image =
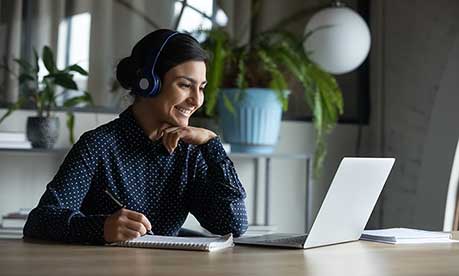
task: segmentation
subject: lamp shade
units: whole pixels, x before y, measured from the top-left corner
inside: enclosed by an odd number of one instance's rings
[[[313,31],[304,43],[304,47],[310,58],[324,70],[332,74],[343,74],[351,71],[355,69],[364,61],[368,54],[370,47],[371,40],[369,28],[360,15],[349,8],[345,7],[330,7],[322,10],[312,16],[305,28],[305,35]]]

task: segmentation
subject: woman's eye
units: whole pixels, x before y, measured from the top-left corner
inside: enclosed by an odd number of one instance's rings
[[[182,88],[187,88],[188,89],[192,87],[190,86],[192,85],[183,83],[178,85]]]

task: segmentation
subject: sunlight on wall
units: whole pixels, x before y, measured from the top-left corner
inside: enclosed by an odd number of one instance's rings
[[[454,218],[456,209],[459,180],[459,139],[457,144],[454,159],[448,188],[447,199],[445,209],[445,215],[444,222],[443,231],[452,231],[453,229]]]

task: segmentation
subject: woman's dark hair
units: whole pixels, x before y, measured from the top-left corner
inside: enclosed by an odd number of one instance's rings
[[[124,58],[117,64],[116,75],[117,79],[123,88],[130,90],[135,86],[134,83],[139,80],[138,72],[145,66],[153,66],[153,62],[158,50],[172,31],[165,29],[161,29],[150,33],[141,39],[134,47],[130,56]],[[182,63],[189,61],[202,61],[207,62],[208,56],[206,52],[194,38],[187,34],[180,33],[174,36],[170,39],[162,50],[155,66],[155,71],[162,81],[166,73],[172,68]]]

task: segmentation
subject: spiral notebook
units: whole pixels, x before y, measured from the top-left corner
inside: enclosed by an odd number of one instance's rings
[[[215,251],[234,246],[232,233],[224,236],[210,237],[181,237],[169,236],[147,235],[137,238],[131,240],[108,244],[111,246],[130,247],[148,248],[165,249],[191,250],[204,251]]]

